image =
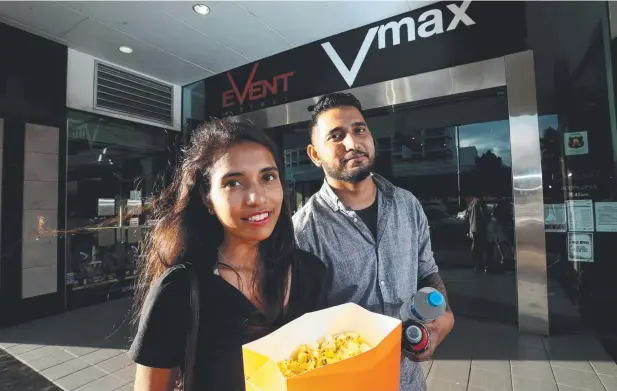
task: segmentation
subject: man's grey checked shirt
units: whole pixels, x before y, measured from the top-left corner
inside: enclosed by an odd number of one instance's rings
[[[372,311],[398,318],[401,305],[417,291],[418,281],[438,271],[431,248],[428,223],[420,203],[411,193],[395,186],[379,175],[372,174],[378,189],[378,217],[376,241],[362,220],[352,209],[345,206],[326,182],[293,217],[296,240],[299,247],[318,256],[328,268],[330,281],[329,306],[352,302]],[[418,364],[403,357],[401,363],[401,391],[426,391],[426,384],[422,370]]]

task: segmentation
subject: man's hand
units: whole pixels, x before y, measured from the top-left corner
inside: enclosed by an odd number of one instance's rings
[[[425,287],[431,287],[437,289],[444,297],[446,301],[446,310],[443,315],[433,321],[425,324],[425,325],[429,332],[430,336],[429,346],[427,350],[419,355],[409,354],[403,352],[405,356],[415,361],[425,361],[431,359],[436,349],[450,332],[454,325],[454,316],[450,308],[445,285],[440,277],[438,273],[433,273],[420,281],[418,285],[418,289]]]
[[[454,317],[452,312],[446,311],[442,316],[431,322],[425,324],[425,325],[429,332],[430,338],[428,349],[424,352],[418,355],[404,353],[407,357],[414,361],[426,361],[431,359],[436,349],[450,332],[454,325]]]

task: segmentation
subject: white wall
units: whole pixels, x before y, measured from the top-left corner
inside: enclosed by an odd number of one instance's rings
[[[101,61],[122,69],[165,83],[168,82],[157,79],[145,74],[137,72],[131,69],[107,62],[90,55],[68,48],[68,55],[67,84],[67,107],[70,108],[140,123],[161,127],[162,125],[157,123],[121,114],[95,108],[94,95],[94,87],[95,61]],[[181,118],[182,90],[181,86],[173,85],[173,94],[174,112],[173,110],[174,123],[172,129],[179,131],[181,130]]]

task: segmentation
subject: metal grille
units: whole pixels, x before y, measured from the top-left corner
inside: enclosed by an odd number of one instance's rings
[[[109,110],[131,116],[167,125],[173,125],[173,89],[171,85],[165,84],[97,62],[96,67],[95,92],[95,106],[102,109]]]

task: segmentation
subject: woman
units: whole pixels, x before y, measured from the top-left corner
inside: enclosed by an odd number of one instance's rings
[[[326,272],[321,260],[296,248],[290,211],[284,196],[280,162],[272,141],[262,132],[239,123],[219,120],[203,125],[195,131],[183,162],[171,185],[154,205],[155,217],[161,219],[152,233],[147,249],[143,278],[139,285],[147,290],[137,293],[141,298],[139,328],[128,355],[137,363],[135,391],[169,391],[178,377],[175,370],[183,365],[189,310],[189,292],[187,280],[181,273],[165,273],[170,267],[180,262],[190,262],[198,273],[200,289],[200,322],[192,390],[244,391],[244,381],[241,346],[265,335],[301,315],[324,307]]]

